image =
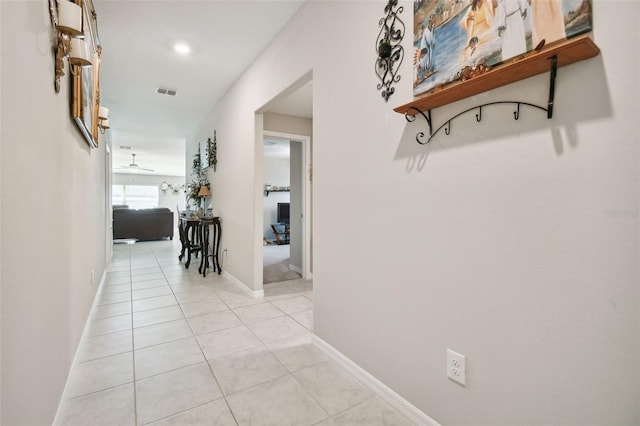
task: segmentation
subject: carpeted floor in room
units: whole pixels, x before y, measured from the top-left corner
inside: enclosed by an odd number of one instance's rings
[[[290,245],[265,245],[263,248],[263,284],[285,281],[301,279],[301,274],[289,269],[290,257]]]

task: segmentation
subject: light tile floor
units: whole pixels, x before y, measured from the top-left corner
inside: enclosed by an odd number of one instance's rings
[[[105,284],[97,298],[85,341],[81,342],[80,361],[69,383],[69,398],[62,406],[62,425],[323,425],[406,425],[410,423],[311,344],[313,325],[313,300],[312,283],[300,280],[266,285],[264,298],[252,298],[238,288],[229,278],[210,273],[204,278],[197,273],[199,258],[187,270],[177,259],[178,243],[169,241],[114,245],[114,261],[108,266]]]

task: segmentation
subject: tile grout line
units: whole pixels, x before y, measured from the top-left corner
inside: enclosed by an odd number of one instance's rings
[[[83,398],[103,392],[107,391],[121,387],[131,384],[135,383],[131,381],[130,382],[122,383],[115,385],[108,386],[102,389],[95,390],[82,394],[74,396],[69,397],[67,401],[75,400]]]
[[[131,251],[131,247],[129,247],[129,267],[130,289],[130,298],[131,320],[131,334],[132,356],[132,364],[133,382],[133,397],[134,419],[134,425],[138,426],[137,399],[137,390],[135,352],[134,320],[133,303],[133,293],[132,270],[132,266],[131,259],[132,255]]]
[[[228,401],[220,383],[214,372],[212,367],[208,360],[200,343],[182,307],[182,305],[176,296],[174,289],[169,284],[169,286],[178,306],[181,311],[189,329],[198,347],[217,386],[225,401],[225,403],[236,425],[240,425]],[[222,299],[220,299],[225,306],[232,312],[237,316]],[[166,279],[168,284],[168,280],[163,270],[162,272]],[[209,403],[216,400],[208,401],[205,404]],[[173,413],[170,417],[179,413]],[[154,251],[154,257],[157,259]],[[188,411],[187,409],[182,412]],[[189,409],[196,408],[193,407]]]

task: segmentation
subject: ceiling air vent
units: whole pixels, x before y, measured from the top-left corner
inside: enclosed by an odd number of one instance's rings
[[[177,90],[159,87],[156,88],[156,93],[161,94],[172,96],[176,96],[177,94]]]

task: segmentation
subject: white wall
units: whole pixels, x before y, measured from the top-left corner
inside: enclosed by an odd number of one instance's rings
[[[274,132],[285,133],[312,137],[313,129],[313,120],[308,118],[294,116],[270,112],[264,112],[264,130]]]
[[[441,424],[639,424],[638,213],[638,49],[626,47],[638,38],[639,2],[594,1],[595,40],[603,52],[599,57],[558,70],[555,117],[550,121],[537,111],[524,110],[516,123],[507,107],[485,110],[480,125],[471,114],[455,122],[451,136],[440,135],[428,146],[419,146],[413,139],[424,123],[407,124],[391,107],[411,101],[411,58],[407,53],[394,96],[385,104],[376,88],[374,43],[386,2],[308,2],[206,118],[193,141],[217,129],[220,158],[215,196],[221,208],[224,246],[231,248],[225,268],[251,288],[258,288],[262,212],[255,213],[261,197],[262,161],[256,154],[260,149],[263,120],[254,113],[307,72],[313,69],[314,99],[314,332]],[[545,104],[549,77],[543,74],[433,111],[435,123],[473,105],[511,98]],[[445,350],[449,347],[467,356],[467,386],[463,388],[445,378]],[[408,30],[403,45],[411,52],[411,2],[403,2]]]
[[[2,1],[1,6],[1,154],[0,169],[1,191],[1,291],[2,295],[1,342],[1,363],[2,415],[0,423],[4,425],[43,425],[52,423],[79,340],[96,291],[105,268],[107,223],[105,193],[106,158],[103,139],[98,149],[90,149],[70,117],[69,74],[63,77],[59,95],[53,89],[54,61],[52,54],[51,25],[47,2]],[[91,271],[96,279],[91,284]]]
[[[274,186],[285,187],[290,186],[290,163],[289,159],[276,158],[270,157],[264,157],[264,182]],[[271,192],[263,198],[264,207],[263,222],[263,235],[268,240],[276,240],[270,225],[277,222],[277,203],[282,202],[290,202],[290,192]]]

